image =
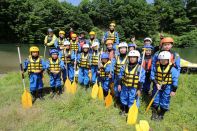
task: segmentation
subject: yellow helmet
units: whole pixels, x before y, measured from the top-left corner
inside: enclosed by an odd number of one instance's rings
[[[91,35],[95,35],[97,34],[93,31],[92,31],[88,34]]]
[[[78,36],[76,34],[72,34],[71,36],[72,38],[76,38]]]
[[[110,25],[110,26],[114,26],[115,28],[116,24],[112,22]]]
[[[61,30],[60,32],[59,30],[59,36],[61,34],[65,35],[65,32]]]
[[[37,46],[34,46],[30,47],[29,51],[30,53],[33,52],[39,52],[39,48]]]
[[[111,44],[115,43],[114,42],[114,39],[108,38],[106,41],[106,45]]]

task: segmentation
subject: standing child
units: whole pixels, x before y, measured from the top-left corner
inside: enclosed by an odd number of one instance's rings
[[[59,52],[59,58],[63,61],[65,66],[67,65],[67,66],[64,70],[63,68],[62,74],[64,84],[66,80],[67,78],[67,74],[69,78],[69,79],[71,82],[72,83],[74,79],[74,60],[75,58],[74,51],[71,51],[70,46],[70,42],[68,41],[64,41],[63,45],[63,49]]]
[[[149,94],[151,82],[150,77],[151,70],[152,60],[152,53],[153,47],[151,45],[147,45],[145,46],[144,47],[145,51],[145,55],[144,60],[142,64],[142,65],[146,72],[145,75],[146,76],[145,79],[145,83],[143,85],[143,91],[145,94]]]
[[[48,70],[50,77],[50,86],[52,90],[52,96],[51,94],[52,99],[54,97],[56,93],[56,88],[58,91],[58,95],[62,94],[61,79],[61,70],[65,69],[65,67],[64,62],[60,59],[58,57],[58,50],[56,49],[52,49],[50,52],[51,57],[49,59],[46,64],[46,69]]]
[[[24,71],[28,71],[30,83],[30,91],[33,98],[32,101],[34,103],[37,97],[36,95],[37,93],[35,92],[38,92],[38,97],[42,100],[43,100],[43,96],[42,92],[43,84],[42,78],[43,76],[43,72],[45,68],[45,63],[44,61],[39,54],[39,48],[37,46],[33,46],[31,47],[30,47],[29,51],[30,53],[29,58],[24,61]]]
[[[171,60],[171,53],[167,51],[163,51],[159,53],[158,58],[159,59],[159,63],[154,66],[151,71],[151,80],[154,82],[153,95],[158,91],[158,93],[157,93],[152,106],[153,107],[151,119],[154,120],[162,120],[166,111],[169,109],[170,99],[171,96],[175,96],[175,93],[177,89],[178,83],[178,72],[176,68],[174,67],[173,66],[170,60]],[[159,106],[160,108],[160,113],[159,110]]]
[[[92,49],[91,60],[91,66],[92,80],[91,85],[94,85],[96,83],[97,77],[98,65],[99,57],[100,53],[99,55],[99,48],[98,50],[99,44],[98,42],[94,42],[92,45]]]
[[[116,103],[114,103],[119,105],[120,103],[120,92],[118,90],[118,83],[119,85],[118,80],[118,76],[120,72],[120,70],[122,67],[123,69],[127,61],[127,54],[128,46],[126,42],[121,42],[119,45],[118,50],[119,48],[119,56],[118,54],[115,58],[114,74],[115,77],[114,84],[115,100]]]
[[[111,68],[111,61],[109,59],[109,54],[107,53],[102,53],[101,56],[101,65],[99,66],[100,68],[98,72],[99,76],[99,82],[101,82],[101,87],[102,85],[104,97],[106,97],[108,94],[110,84],[110,80],[112,76],[111,76],[110,72]]]
[[[130,51],[128,55],[128,64],[126,64],[125,68],[121,68],[120,70],[119,77],[119,81],[118,90],[121,91],[120,95],[121,105],[122,103],[120,115],[125,115],[134,102],[134,101],[136,98],[137,95],[139,97],[141,93],[141,89],[143,85],[145,78],[145,70],[142,68],[140,73],[140,66],[138,63],[138,62],[140,58],[140,53],[136,50],[132,50],[134,51]],[[138,98],[137,100],[139,100]]]
[[[90,79],[88,75],[89,73],[90,72],[91,72],[90,68],[90,64],[89,59],[90,61],[89,50],[89,46],[88,44],[84,44],[83,46],[83,50],[82,53],[78,54],[77,61],[79,65],[79,68],[78,81],[80,84],[85,86],[86,87],[86,91],[87,90],[89,82]]]

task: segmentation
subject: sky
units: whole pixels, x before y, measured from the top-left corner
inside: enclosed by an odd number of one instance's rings
[[[81,0],[58,0],[61,1],[66,1],[76,6],[80,4]],[[148,3],[153,3],[154,0],[147,0]]]

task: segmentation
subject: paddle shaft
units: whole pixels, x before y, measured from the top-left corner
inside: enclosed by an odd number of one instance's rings
[[[23,69],[21,57],[20,48],[21,47],[17,46],[18,54],[19,59],[20,69],[22,79],[24,91],[26,89],[25,84],[25,79],[23,71],[25,71]]]
[[[45,46],[44,51],[44,60],[46,56],[46,45],[43,46]]]

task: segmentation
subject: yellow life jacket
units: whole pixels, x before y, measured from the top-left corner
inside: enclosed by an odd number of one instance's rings
[[[81,55],[80,64],[79,62],[79,67],[89,68],[89,55],[88,53],[85,57],[83,52]]]
[[[138,64],[129,72],[128,68],[128,64],[126,67],[124,73],[123,80],[122,78],[123,81],[122,82],[125,86],[130,87],[132,87],[137,88],[138,86],[139,78],[138,73],[138,69],[139,65]]]
[[[114,30],[112,33],[109,31],[108,32],[108,38],[113,38],[115,42],[116,39],[115,32]]]
[[[97,52],[96,54],[95,50],[92,55],[92,63],[90,64],[97,66],[98,66],[99,53]]]
[[[117,76],[120,72],[120,68],[124,65],[126,64],[127,56],[122,60],[122,63],[120,60],[120,56],[117,56],[116,59],[117,61],[115,65],[115,73]]]
[[[170,72],[171,68],[172,65],[170,64],[168,64],[168,66],[162,71],[159,63],[157,66],[156,75],[155,73],[155,78],[160,85],[163,84],[161,85],[172,84],[172,76]],[[165,81],[164,79],[165,77]]]
[[[109,72],[105,72],[105,69],[107,65],[111,64],[111,61],[109,61],[101,68],[100,69],[100,77],[109,77],[107,76],[111,73]]]
[[[38,59],[34,61],[32,58],[32,56],[29,56],[28,70],[29,74],[31,71],[33,73],[39,71],[43,69],[43,64],[42,66],[41,58],[40,57],[36,58]]]
[[[68,53],[67,51],[65,55],[65,50],[62,50],[62,53],[61,60],[64,61],[65,64],[68,63],[66,64],[71,63],[71,51],[69,49]],[[65,57],[66,55],[66,59]]]
[[[63,46],[63,44],[65,40],[63,37],[62,41],[59,37],[58,40],[58,44],[59,46]]]
[[[77,39],[74,43],[71,39],[70,44],[70,49],[76,51],[77,51],[79,47],[78,48],[78,44]]]
[[[93,40],[89,39],[90,47],[95,41],[95,37]]]
[[[50,65],[49,68],[50,71],[60,71],[61,70],[60,65],[60,60],[58,58],[55,62],[51,59],[53,58],[49,58]]]

